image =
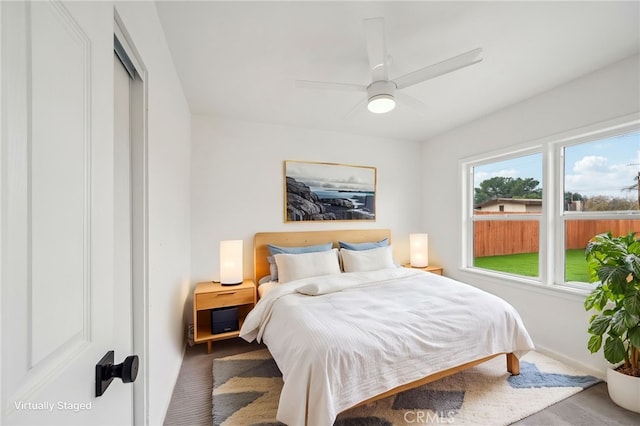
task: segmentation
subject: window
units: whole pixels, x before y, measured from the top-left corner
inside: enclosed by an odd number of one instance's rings
[[[640,123],[636,122],[612,126],[606,130],[590,129],[589,133],[542,141],[462,162],[464,207],[463,267],[476,271],[505,274],[516,280],[585,288],[589,278],[584,252],[589,239],[598,233],[611,232],[616,236],[633,232],[640,234]]]
[[[539,276],[539,223],[542,210],[542,153],[532,153],[525,155],[511,156],[471,167],[474,190],[472,217],[473,221],[473,266],[479,268],[517,275],[535,277]]]
[[[589,282],[589,277],[584,256],[584,251],[590,238],[599,233],[610,232],[615,236],[624,235],[632,231],[640,234],[640,218],[639,214],[640,190],[637,183],[640,172],[640,131],[636,130],[595,140],[560,146],[560,154],[563,159],[563,203],[562,224],[564,228],[564,244],[562,248],[564,268],[564,276],[560,278],[565,282]]]

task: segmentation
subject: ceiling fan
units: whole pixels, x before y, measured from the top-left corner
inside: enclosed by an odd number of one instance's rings
[[[389,58],[387,52],[387,47],[384,17],[364,19],[364,27],[369,63],[372,74],[372,82],[368,85],[301,80],[296,81],[297,86],[305,88],[365,92],[367,97],[357,104],[346,116],[350,116],[366,102],[369,111],[376,113],[385,113],[394,109],[396,105],[396,99],[406,104],[419,112],[425,111],[426,107],[421,101],[398,91],[405,88],[476,63],[482,61],[482,49],[478,48],[435,64],[417,70],[390,80],[388,73]]]

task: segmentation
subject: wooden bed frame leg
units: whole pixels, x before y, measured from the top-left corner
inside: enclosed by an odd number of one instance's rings
[[[506,354],[507,366],[507,371],[513,375],[519,375],[520,373],[519,359],[517,357],[514,353],[508,353]]]

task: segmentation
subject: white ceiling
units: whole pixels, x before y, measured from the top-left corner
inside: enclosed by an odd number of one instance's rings
[[[640,52],[640,2],[305,2],[273,2],[159,1],[157,8],[192,113],[220,117],[418,141],[426,139]],[[367,84],[371,82],[363,30],[363,19],[378,16],[386,18],[390,79],[479,47],[484,48],[484,60],[477,64],[405,89],[405,93],[422,101],[429,109],[423,117],[403,105],[384,115],[371,114],[365,107],[347,120],[343,118],[365,95],[357,92],[338,92],[296,88],[294,81],[298,79]]]

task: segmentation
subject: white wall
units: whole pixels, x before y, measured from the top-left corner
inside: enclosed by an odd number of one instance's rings
[[[194,116],[192,122],[192,235],[192,282],[218,279],[218,246],[221,239],[242,239],[244,243],[244,277],[253,277],[253,234],[263,231],[289,231],[367,228],[390,228],[397,262],[408,261],[408,233],[420,231],[420,198],[420,143],[369,137],[290,127]],[[348,222],[284,223],[284,185],[283,168],[284,160],[318,161],[377,167],[376,222]]]
[[[589,316],[581,306],[585,297],[530,287],[497,279],[482,277],[457,269],[460,262],[460,184],[458,164],[460,159],[484,152],[532,141],[640,111],[640,58],[636,56],[615,64],[468,124],[424,143],[422,154],[424,197],[424,230],[430,234],[430,259],[444,267],[447,275],[475,285],[503,297],[518,309],[537,346],[600,371],[604,369],[603,357],[598,354],[591,355],[586,348],[588,337],[586,330]],[[448,200],[448,202],[439,202],[436,209],[432,200]]]
[[[183,307],[190,290],[190,112],[161,28],[155,5],[151,2],[120,2],[116,7],[148,72],[148,283],[148,365],[140,368],[147,368],[148,378],[148,420],[151,425],[162,424],[181,364],[184,345]]]

